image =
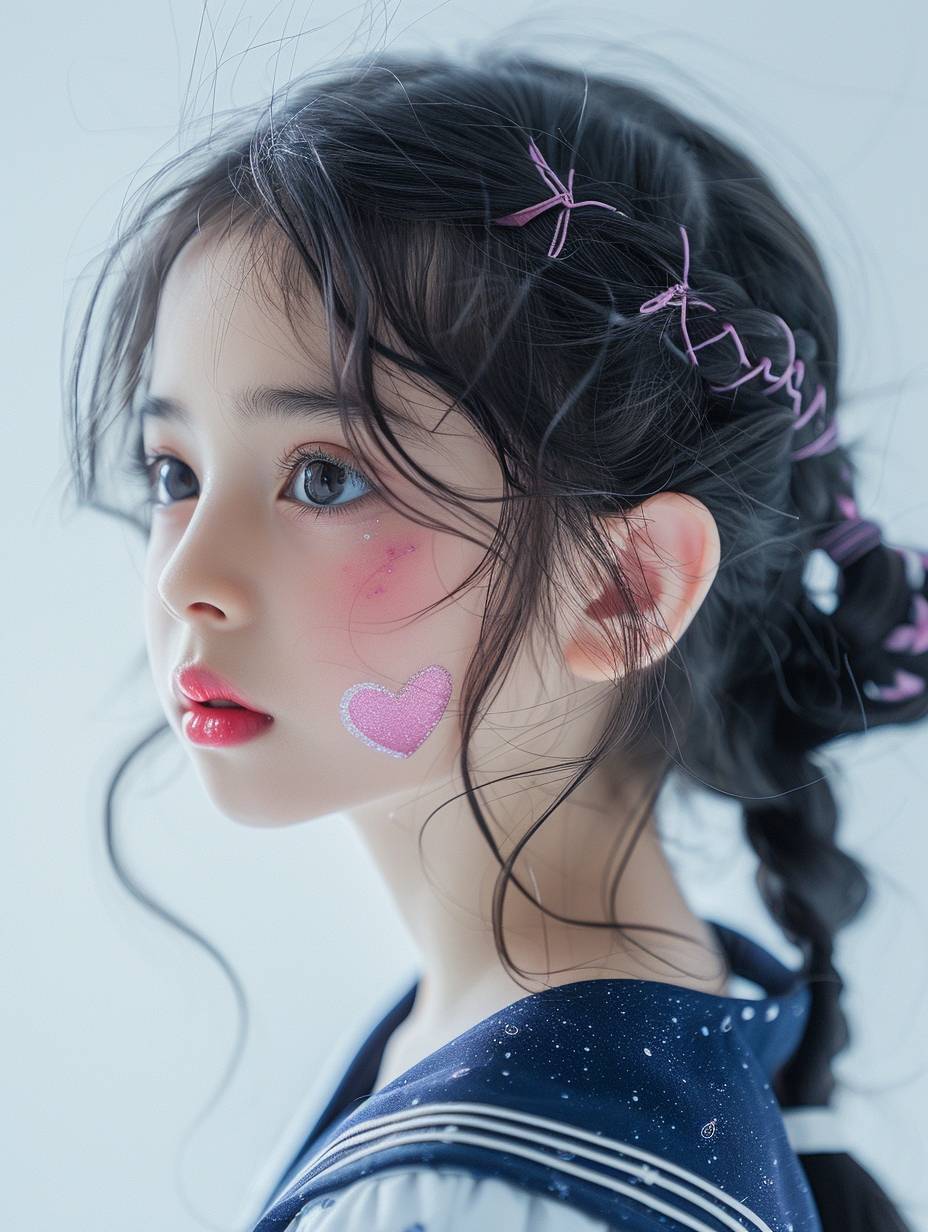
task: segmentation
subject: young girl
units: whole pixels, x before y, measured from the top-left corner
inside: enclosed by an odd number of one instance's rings
[[[786,1232],[904,1229],[887,1195],[849,1153],[830,1114],[833,1060],[849,1043],[834,941],[867,900],[865,870],[836,844],[837,805],[815,752],[842,736],[927,715],[925,555],[887,542],[855,505],[855,465],[838,435],[838,317],[818,253],[759,168],[733,145],[638,86],[488,50],[472,61],[364,59],[296,84],[263,115],[214,134],[176,166],[177,180],[141,207],[99,275],[70,376],[78,498],[130,518],[146,535],[147,652],[164,712],[219,810],[235,819],[270,828],[340,811],[357,825],[423,951],[422,976],[371,1032],[255,1222],[255,1232],[429,1232],[773,1229]],[[669,780],[740,800],[763,901],[803,959],[793,971],[740,932],[694,915],[677,886],[657,835],[657,798]],[[119,276],[85,395],[90,319],[109,273]],[[809,578],[825,562],[834,571],[825,597]]]

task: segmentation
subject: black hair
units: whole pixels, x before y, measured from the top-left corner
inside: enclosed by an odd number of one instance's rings
[[[197,233],[242,234],[267,260],[271,289],[291,311],[308,279],[322,295],[346,434],[359,458],[375,448],[448,505],[453,534],[469,519],[485,531],[480,575],[489,580],[483,635],[461,690],[461,772],[472,815],[502,865],[493,902],[494,935],[501,960],[513,971],[501,925],[503,897],[516,859],[533,832],[598,764],[619,755],[648,775],[647,812],[672,774],[689,793],[701,789],[741,802],[746,836],[758,858],[757,887],[772,917],[799,951],[812,1005],[802,1043],[774,1081],[782,1107],[829,1104],[835,1084],[831,1065],[850,1040],[834,953],[837,933],[859,914],[870,891],[866,868],[836,842],[839,813],[829,778],[814,754],[835,740],[882,725],[916,722],[928,714],[928,690],[895,702],[864,692],[861,682],[889,683],[899,666],[924,680],[925,655],[885,649],[886,634],[909,617],[914,589],[900,552],[881,541],[841,570],[838,605],[828,613],[808,593],[804,572],[819,537],[840,520],[839,497],[853,497],[856,465],[846,445],[792,462],[789,452],[818,435],[840,407],[838,316],[820,255],[762,170],[731,142],[642,86],[511,52],[482,48],[470,57],[362,57],[288,84],[283,100],[238,116],[164,168],[107,255],[82,322],[68,379],[69,434],[78,501],[126,519],[147,537],[148,509],[132,490],[128,464],[141,456],[141,427],[131,408],[143,387],[160,289],[176,255]],[[617,653],[633,664],[652,636],[630,573],[604,543],[597,517],[629,517],[646,497],[665,489],[692,495],[712,511],[722,552],[717,578],[684,635],[658,664],[622,674],[601,736],[587,755],[552,768],[573,776],[505,860],[495,845],[469,764],[468,745],[482,705],[503,677],[530,622],[549,618],[565,597],[553,591],[552,564],[577,546],[619,595],[627,619]],[[418,466],[394,431],[398,412],[378,403],[371,373],[375,353],[446,393],[496,453],[508,492],[497,523]],[[789,401],[765,394],[762,380],[714,393],[739,375],[733,348],[706,347],[698,369],[682,362],[678,313],[639,314],[637,308],[681,276],[679,224],[687,228],[691,251],[690,283],[734,326],[751,354],[785,361],[785,341],[775,317],[789,322],[806,369],[804,391],[824,386],[828,403],[798,434]],[[885,1232],[906,1227],[889,1197],[850,1154],[800,1155],[826,1232]],[[526,152],[530,137],[560,175],[575,165],[579,198],[613,201],[623,212],[576,211],[561,256],[548,256],[557,209],[514,231],[492,221],[543,198],[543,185]],[[87,355],[103,289],[115,279],[87,388]],[[113,790],[131,758],[168,726],[160,725],[126,757],[107,796],[106,823],[111,855]],[[718,326],[695,308],[690,331]],[[623,928],[615,921],[574,921],[594,927]]]

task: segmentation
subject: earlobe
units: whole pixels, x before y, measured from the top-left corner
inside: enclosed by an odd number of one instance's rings
[[[695,497],[667,491],[649,499],[625,516],[615,515],[599,520],[602,532],[611,545],[641,619],[645,643],[634,632],[634,621],[627,609],[628,596],[608,578],[595,581],[594,598],[584,606],[582,617],[565,640],[563,652],[566,667],[580,679],[614,683],[633,668],[641,669],[659,661],[682,636],[710,588],[718,569],[720,546],[716,522],[707,508]]]

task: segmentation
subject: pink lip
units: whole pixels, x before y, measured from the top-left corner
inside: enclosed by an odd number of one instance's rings
[[[195,702],[190,702],[183,715],[181,723],[184,735],[194,744],[216,747],[225,747],[243,743],[254,738],[270,727],[274,721],[272,717],[249,709],[210,708]]]
[[[182,704],[190,702],[204,702],[218,700],[227,701],[258,713],[266,713],[262,708],[247,699],[235,689],[230,683],[207,668],[192,663],[175,669],[173,678],[175,690]]]
[[[206,668],[190,664],[175,670],[173,677],[174,692],[183,707],[182,728],[185,735],[192,743],[217,747],[224,747],[245,742],[265,731],[273,722],[273,717],[246,699],[225,680]],[[238,709],[214,708],[201,704],[213,700],[233,702]]]

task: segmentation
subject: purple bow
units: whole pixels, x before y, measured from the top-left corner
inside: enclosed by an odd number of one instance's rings
[[[597,200],[574,201],[573,196],[574,167],[569,170],[566,187],[546,161],[534,141],[530,138],[529,153],[546,185],[552,190],[553,195],[549,198],[515,212],[493,220],[498,225],[520,227],[557,204],[563,206],[548,253],[552,257],[558,256],[565,242],[570,209],[589,205],[601,207],[628,216],[616,207]]]

